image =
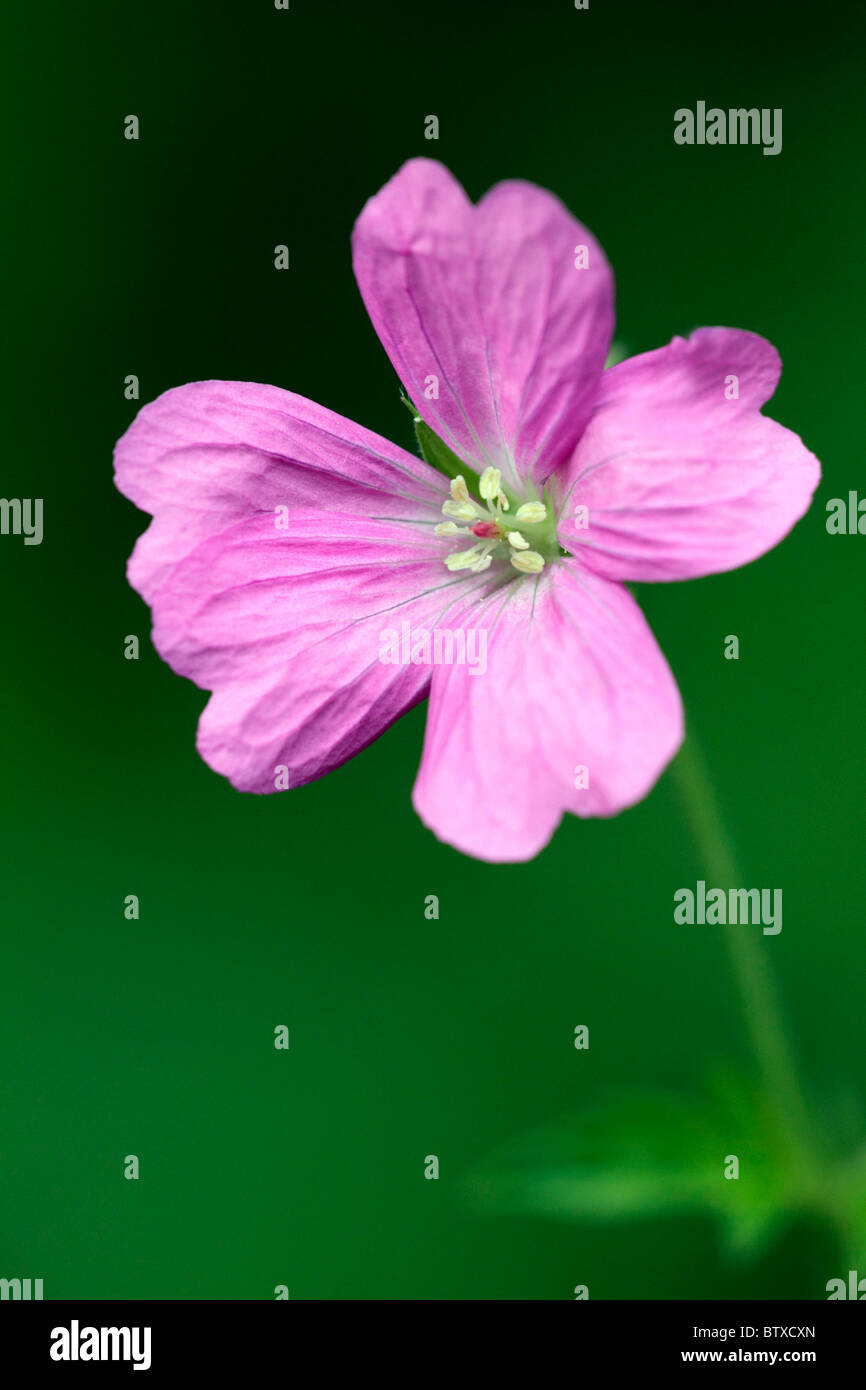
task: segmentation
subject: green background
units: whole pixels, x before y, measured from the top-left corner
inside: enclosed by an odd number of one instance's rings
[[[193,732],[206,695],[173,674],[152,651],[147,610],[126,583],[123,566],[147,519],[112,489],[111,448],[138,408],[123,398],[124,376],[139,375],[142,404],[175,384],[212,377],[270,382],[300,392],[412,448],[410,424],[352,279],[348,235],[361,206],[409,156],[432,155],[447,163],[475,199],[500,178],[523,177],[550,188],[601,238],[618,277],[618,340],[637,353],[705,323],[752,328],[779,347],[786,370],[768,412],[799,433],[824,464],[814,508],[777,550],[737,573],[638,591],[705,751],[746,885],[784,888],[784,931],[760,942],[776,969],[821,1140],[827,1112],[863,1087],[863,538],[826,534],[824,502],[864,484],[862,70],[856,6],[567,3],[304,4],[151,2],[24,7],[4,21],[6,214],[3,495],[45,498],[44,544],[0,537],[3,592],[2,1016],[0,1020],[0,1276],[43,1277],[46,1298],[270,1298],[281,1283],[297,1298],[567,1298],[584,1282],[593,1298],[825,1297],[825,1281],[845,1271],[835,1234],[806,1214],[748,1262],[725,1254],[709,1216],[582,1224],[473,1202],[467,1181],[502,1146],[627,1084],[695,1094],[718,1062],[754,1068],[719,929],[674,925],[672,892],[706,874],[669,774],[639,807],[607,822],[568,820],[533,864],[490,868],[435,842],[409,806],[426,716],[422,705],[335,775],[279,798],[242,797],[197,759]],[[783,149],[676,147],[672,112],[697,103],[784,108]],[[291,271],[273,270],[273,246],[290,245]],[[124,636],[142,637],[141,660],[123,659]],[[273,1027],[290,1026],[290,1052],[274,1051]],[[123,919],[126,894],[140,895],[141,921]],[[727,633],[740,635],[740,661],[722,659]],[[440,1181],[424,1181],[424,1155],[440,1156]],[[122,138],[126,114],[140,116],[140,141]],[[577,1023],[590,1026],[589,1052],[571,1045]],[[140,1181],[123,1180],[127,1153],[140,1157]],[[439,143],[422,138],[427,114],[440,117]],[[425,921],[424,896],[436,893],[441,918]]]

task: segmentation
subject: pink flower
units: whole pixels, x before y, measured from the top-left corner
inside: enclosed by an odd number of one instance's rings
[[[526,860],[543,848],[566,810],[583,817],[613,815],[646,795],[683,739],[681,702],[673,676],[625,582],[690,578],[741,566],[776,544],[806,510],[820,474],[817,461],[796,435],[759,413],[780,378],[780,359],[767,340],[745,331],[709,327],[604,371],[614,320],[614,281],[601,247],[552,195],[528,183],[499,183],[474,207],[444,166],[415,158],[365,205],[353,234],[355,274],[372,322],[416,411],[465,467],[452,481],[411,453],[302,397],[271,386],[211,380],[175,388],[144,408],[116,447],[116,485],[154,520],[135,546],[128,577],[153,608],[155,646],[175,670],[211,692],[196,740],[202,757],[239,790],[263,793],[317,779],[360,751],[417,701],[430,696],[425,745],[413,797],[417,812],[440,839],[487,861]],[[462,659],[460,642],[435,665],[429,633],[485,636],[486,668]],[[412,658],[382,655],[383,631],[410,632]]]

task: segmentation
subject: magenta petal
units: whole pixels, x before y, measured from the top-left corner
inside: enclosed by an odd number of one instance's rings
[[[353,235],[355,274],[370,317],[403,385],[425,420],[462,460],[480,472],[488,463],[500,468],[511,484],[531,474],[540,482],[570,454],[591,411],[613,328],[613,279],[600,245],[552,194],[525,182],[497,184],[474,208],[453,176],[438,162],[418,158],[408,162],[363,209]]]
[[[201,541],[257,511],[274,515],[275,508],[313,506],[363,515],[435,520],[448,493],[445,480],[422,461],[370,431],[298,395],[271,386],[240,382],[204,381],[170,390],[142,409],[115,448],[115,476],[118,489],[155,520],[137,543],[129,568],[130,581],[148,601],[172,568]]]
[[[487,583],[482,576],[461,577],[450,574],[441,561],[450,544],[418,526],[322,512],[293,511],[289,533],[276,531],[273,516],[251,516],[201,543],[154,596],[154,642],[161,655],[179,672],[214,692],[199,724],[198,749],[207,762],[242,791],[267,792],[281,789],[280,769],[285,767],[291,787],[321,776],[361,750],[427,692],[430,665],[383,661],[392,633],[402,640],[403,624],[408,624],[412,637],[448,620],[449,611]]]
[[[561,494],[569,499],[559,526],[560,541],[600,574],[616,580],[655,581],[694,577],[741,566],[776,545],[807,510],[820,477],[820,464],[795,434],[759,412],[777,385],[781,366],[776,350],[762,337],[742,330],[707,328],[656,350],[625,361],[605,373],[597,409],[560,481]],[[574,522],[580,506],[588,510],[588,527],[579,530]]]
[[[530,859],[546,844],[565,810],[581,816],[610,816],[644,797],[680,744],[683,732],[681,701],[673,677],[636,602],[625,589],[583,571],[576,561],[564,560],[545,572],[536,583],[517,582],[489,596],[464,616],[464,625],[487,633],[487,671],[458,664],[434,670],[424,751],[413,798],[417,813],[439,838],[466,853],[494,863]]]

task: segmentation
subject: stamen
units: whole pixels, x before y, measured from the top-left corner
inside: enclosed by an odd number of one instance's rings
[[[501,490],[501,471],[489,465],[484,469],[479,482],[479,493],[483,500],[489,502],[497,497]]]
[[[475,506],[470,502],[446,501],[442,507],[442,512],[445,516],[468,522],[476,520],[478,514]]]
[[[478,537],[477,541],[466,549],[453,551],[443,559],[450,572],[469,570],[476,574],[488,570],[495,556],[501,562],[508,556],[514,569],[523,574],[539,574],[545,567],[545,558],[517,528],[511,529],[503,519],[502,512],[510,510],[508,500],[502,487],[501,470],[489,465],[481,474],[477,487],[486,509],[471,495],[463,477],[459,476],[450,481],[450,498],[442,504],[442,514],[447,519],[433,526],[435,536]],[[527,525],[538,525],[548,518],[548,508],[544,502],[534,500],[518,506],[512,521]]]
[[[547,519],[547,507],[539,501],[532,501],[522,504],[515,515],[515,520],[520,523],[535,524],[542,522]]]
[[[531,550],[525,550],[511,555],[511,564],[519,571],[523,573],[539,573],[544,567],[544,558],[536,552]]]
[[[472,567],[479,558],[480,545],[471,546],[468,550],[453,552],[445,557],[445,564],[450,571],[454,571]]]

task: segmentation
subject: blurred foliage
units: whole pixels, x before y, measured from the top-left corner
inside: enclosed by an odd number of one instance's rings
[[[474,1206],[584,1222],[620,1222],[690,1214],[709,1214],[716,1220],[724,1249],[736,1258],[762,1255],[784,1228],[798,1218],[817,1214],[838,1225],[842,1236],[854,1233],[858,1244],[866,1228],[866,1147],[841,1161],[814,1165],[804,1157],[774,1099],[733,1071],[718,1071],[711,1077],[704,1093],[692,1097],[664,1091],[622,1089],[576,1115],[570,1115],[506,1145],[478,1167],[467,1182],[467,1197]]]

